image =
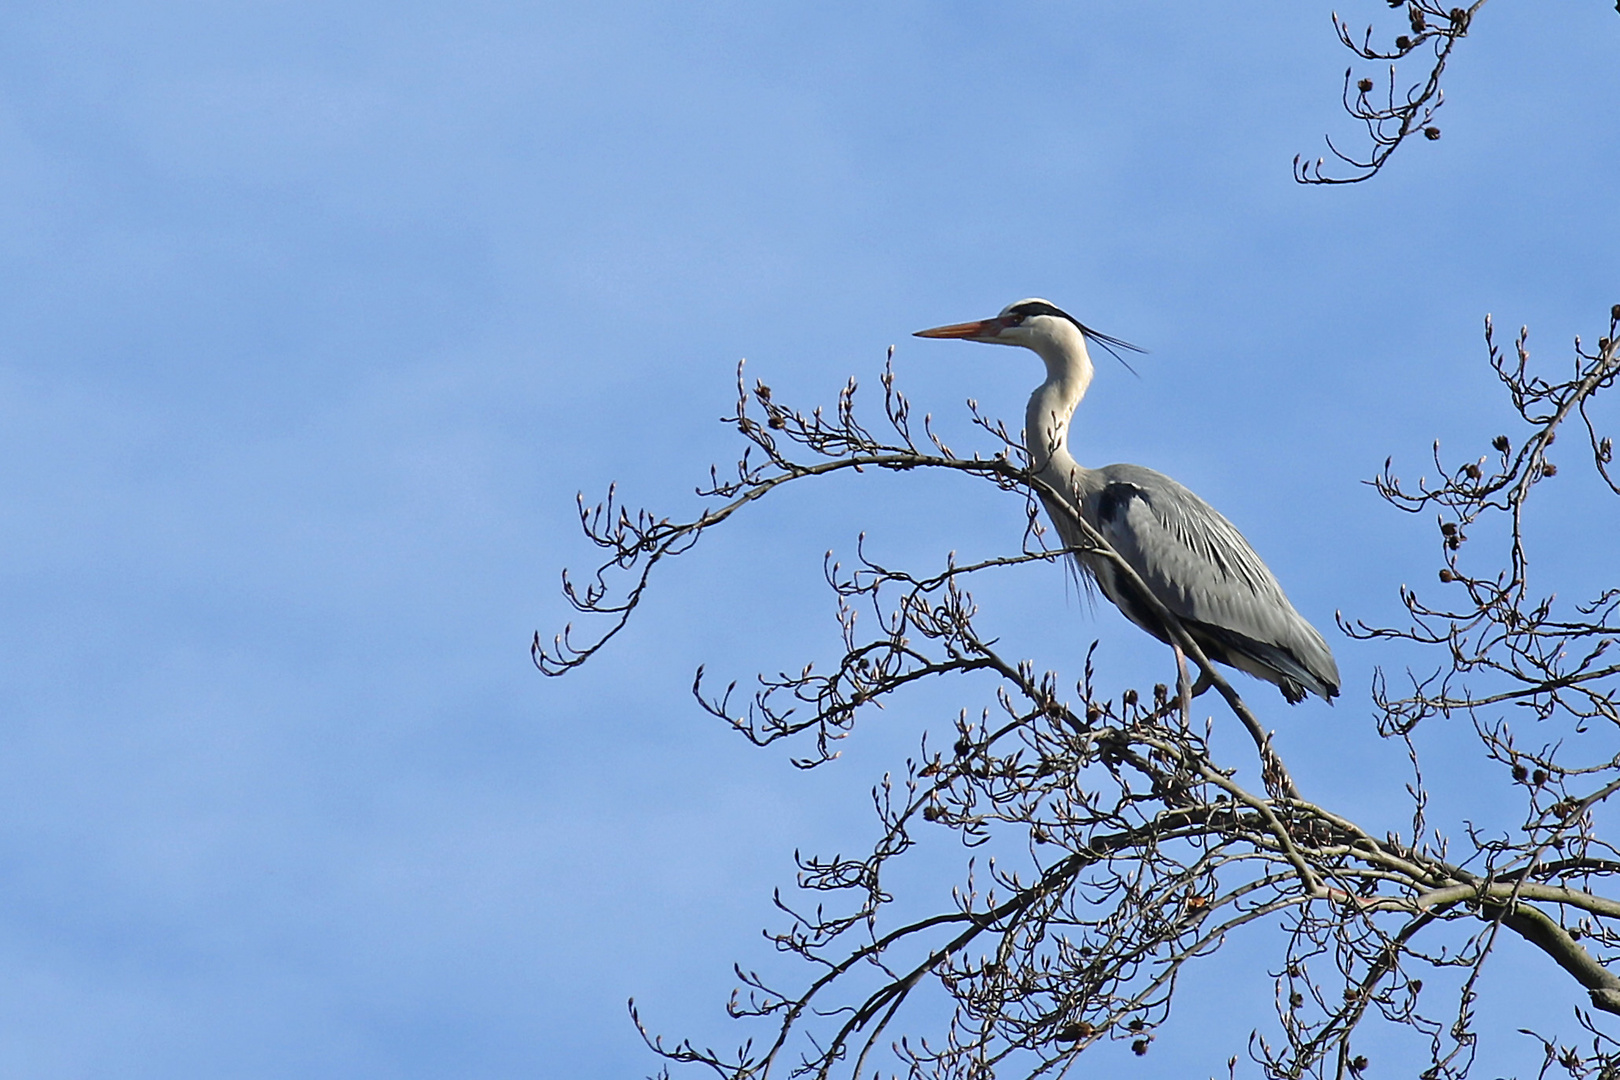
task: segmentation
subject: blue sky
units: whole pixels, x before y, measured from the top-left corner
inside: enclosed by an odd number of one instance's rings
[[[1397,584],[1433,579],[1430,529],[1381,507],[1361,482],[1391,453],[1418,471],[1435,436],[1475,453],[1505,422],[1479,339],[1487,311],[1561,363],[1576,332],[1595,338],[1620,291],[1616,272],[1620,16],[1600,0],[1487,5],[1453,65],[1438,143],[1408,147],[1375,184],[1339,191],[1296,187],[1288,162],[1352,131],[1337,109],[1342,56],[1323,4],[959,3],[800,4],[264,3],[5,5],[0,15],[0,645],[0,1073],[36,1077],[620,1077],[652,1069],[622,1010],[633,993],[659,1028],[723,1045],[740,1037],[721,1016],[733,959],[765,964],[770,888],[790,881],[793,848],[856,848],[869,833],[864,790],[953,711],[931,701],[864,729],[840,765],[808,775],[720,730],[684,696],[697,663],[735,678],[825,655],[837,640],[819,558],[867,529],[883,554],[931,566],[947,552],[1015,547],[1020,506],[951,484],[883,479],[792,494],[735,522],[664,573],[642,618],[588,669],[554,682],[528,666],[528,636],[560,626],[559,568],[589,562],[572,503],[618,479],[627,498],[674,513],[735,440],[720,424],[738,360],[796,402],[827,402],[851,373],[873,385],[887,345],[916,404],[964,433],[963,399],[1016,421],[1037,371],[1032,357],[906,336],[1037,294],[1151,350],[1137,378],[1105,365],[1076,428],[1081,461],[1138,461],[1177,476],[1240,525],[1311,620],[1391,614]],[[1401,756],[1374,738],[1364,696],[1377,651],[1335,636],[1345,700],[1270,713],[1305,785],[1375,818],[1400,812]],[[1055,664],[1071,663],[1094,637],[1118,683],[1158,679],[1163,656],[1108,608],[1092,609],[1052,572],[1009,580],[993,616]],[[1214,1071],[1247,1034],[1227,995],[1205,994],[1141,1068]],[[1564,524],[1593,522],[1574,488],[1549,499],[1549,589],[1612,575],[1612,545],[1558,544]],[[1563,1027],[1578,996],[1543,960],[1508,954],[1492,988]],[[1487,1072],[1525,1068],[1529,1048],[1502,1034]],[[1384,15],[1383,2],[1356,2],[1352,23]]]

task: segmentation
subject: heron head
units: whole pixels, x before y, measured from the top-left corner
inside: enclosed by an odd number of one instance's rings
[[[1038,298],[1029,298],[1010,304],[995,317],[977,321],[937,327],[916,332],[914,336],[929,338],[951,338],[1030,348],[1043,356],[1051,352],[1072,351],[1077,344],[1082,347],[1086,339],[1094,340],[1119,358],[1116,347],[1142,352],[1140,348],[1116,338],[1096,332],[1048,301]]]
[[[1080,326],[1076,320],[1045,300],[1026,299],[1007,306],[995,317],[976,321],[937,327],[916,332],[915,336],[929,338],[951,338],[1034,348],[1041,344],[1074,334]]]

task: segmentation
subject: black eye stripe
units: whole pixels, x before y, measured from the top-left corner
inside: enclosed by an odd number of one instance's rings
[[[1003,317],[1016,324],[1036,315],[1046,315],[1061,318],[1070,322],[1090,340],[1100,345],[1125,364],[1117,349],[1124,349],[1142,354],[1146,350],[1115,337],[1095,331],[1055,305],[1042,301],[1029,301],[1012,306]]]
[[[1048,303],[1040,302],[1029,302],[1013,307],[1008,314],[1016,314],[1021,319],[1037,315],[1049,315],[1062,318],[1079,325],[1078,321],[1060,309]]]

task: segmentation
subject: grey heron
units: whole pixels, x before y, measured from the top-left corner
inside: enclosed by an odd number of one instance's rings
[[[1333,655],[1319,632],[1293,608],[1273,574],[1231,522],[1188,489],[1159,472],[1133,464],[1114,464],[1091,470],[1080,465],[1069,451],[1070,422],[1094,375],[1086,339],[1109,347],[1136,347],[1094,331],[1044,299],[1026,299],[1010,305],[993,318],[923,330],[915,336],[1023,346],[1044,360],[1047,378],[1034,390],[1027,408],[1025,433],[1030,469],[1052,489],[1065,494],[1081,518],[1103,536],[1211,659],[1277,685],[1290,703],[1299,703],[1311,692],[1329,701],[1338,694],[1340,678]],[[1172,640],[1158,618],[1120,582],[1113,563],[1077,550],[1080,567],[1129,620],[1168,644]],[[1064,545],[1082,549],[1086,544],[1067,514],[1050,506],[1051,495],[1042,495]]]

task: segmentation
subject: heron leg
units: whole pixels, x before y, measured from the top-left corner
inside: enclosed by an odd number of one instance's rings
[[[1178,695],[1183,722],[1190,725],[1192,701],[1197,692],[1193,687],[1190,679],[1186,657],[1179,644],[1172,642],[1178,670],[1177,685]]]

